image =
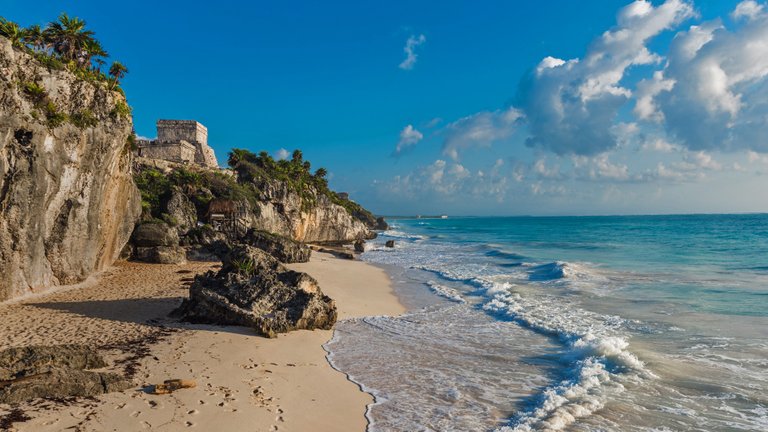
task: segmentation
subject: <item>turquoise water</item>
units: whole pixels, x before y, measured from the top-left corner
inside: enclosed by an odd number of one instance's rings
[[[369,408],[370,430],[570,430],[579,431],[768,430],[768,215],[690,215],[680,216],[458,218],[391,220],[391,228],[370,245],[362,259],[387,267],[409,312],[401,317],[378,317],[342,322],[329,348],[332,363],[376,396],[377,402]],[[382,247],[384,240],[396,240],[394,249]]]

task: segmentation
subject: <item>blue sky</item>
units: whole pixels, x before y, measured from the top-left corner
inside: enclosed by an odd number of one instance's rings
[[[350,192],[353,198],[381,214],[449,213],[454,214],[592,214],[768,211],[768,190],[763,173],[768,171],[768,109],[766,105],[768,66],[768,18],[761,1],[576,1],[321,2],[299,1],[198,3],[176,1],[116,3],[89,1],[36,1],[33,9],[25,1],[4,0],[1,14],[24,25],[48,22],[64,11],[85,19],[111,54],[131,69],[124,83],[138,134],[153,137],[157,118],[197,119],[209,128],[209,140],[222,163],[232,146],[273,152],[301,148],[314,165],[329,169],[333,188]]]

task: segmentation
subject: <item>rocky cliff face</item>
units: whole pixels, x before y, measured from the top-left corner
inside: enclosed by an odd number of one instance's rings
[[[353,241],[357,239],[366,239],[375,237],[370,226],[360,219],[355,217],[343,207],[332,202],[327,196],[316,194],[312,198],[316,205],[302,207],[304,201],[301,195],[291,190],[285,183],[274,181],[259,184],[259,195],[258,208],[252,212],[251,225],[258,229],[275,233],[303,242],[326,242]]]
[[[0,38],[0,301],[56,285],[75,283],[112,264],[129,238],[135,222],[140,214],[140,197],[131,177],[131,155],[127,143],[131,130],[131,121],[123,95],[107,89],[106,85],[83,81],[66,70],[49,70],[29,54],[13,48],[6,38]]]

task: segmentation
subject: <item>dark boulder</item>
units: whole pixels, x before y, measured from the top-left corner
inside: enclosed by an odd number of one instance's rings
[[[132,236],[132,242],[134,246],[132,258],[139,261],[162,264],[174,264],[183,263],[186,258],[186,253],[184,249],[179,246],[179,237],[177,231],[165,223],[152,221],[140,224],[136,227]]]
[[[365,241],[361,239],[360,239],[354,242],[354,250],[359,253],[361,253],[365,252]]]
[[[395,241],[393,240],[387,240],[385,244],[385,247],[392,248],[396,247],[395,246]]]
[[[179,237],[175,229],[165,223],[156,221],[142,223],[136,226],[132,235],[131,240],[134,246],[140,247],[171,246],[179,246]]]
[[[242,240],[242,242],[260,249],[271,255],[279,261],[285,263],[303,263],[309,261],[311,254],[310,248],[304,244],[283,236],[260,230],[250,229]]]
[[[178,264],[186,262],[186,252],[184,248],[177,246],[173,247],[169,246],[156,246],[154,247],[136,247],[133,253],[133,257],[135,260],[149,263],[162,264]]]
[[[9,348],[0,352],[0,381],[7,381],[31,375],[41,374],[47,372],[52,368],[87,369],[97,369],[107,366],[104,360],[94,349],[80,345],[59,345],[55,346],[30,346]]]
[[[0,403],[18,403],[37,398],[90,397],[113,391],[122,391],[132,386],[132,382],[114,373],[85,371],[85,369],[95,369],[105,367],[107,362],[92,348],[79,345],[61,345],[59,346],[34,346],[10,348],[0,352]]]
[[[12,404],[39,398],[91,397],[106,393],[125,390],[132,387],[133,383],[114,373],[54,368],[45,373],[26,377],[11,381],[0,382],[0,403]]]
[[[231,249],[230,242],[225,234],[214,229],[209,225],[204,225],[191,229],[185,236],[181,238],[181,244],[187,247],[187,258],[193,260],[218,261]]]
[[[190,295],[172,315],[194,323],[204,323],[248,326],[265,337],[274,337],[279,333],[300,329],[331,329],[338,317],[334,301],[322,293],[316,280],[304,273],[288,270],[274,258],[261,250],[247,245],[237,245],[224,257],[222,269],[217,273],[211,272],[197,276],[190,289]]]
[[[389,227],[387,223],[384,218],[385,217],[378,217],[376,220],[375,224],[373,227],[374,230],[379,230],[383,231],[388,229]]]

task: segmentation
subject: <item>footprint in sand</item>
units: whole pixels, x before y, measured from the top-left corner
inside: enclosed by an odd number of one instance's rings
[[[187,427],[193,427],[194,425],[194,423],[189,421],[186,421],[185,424]]]
[[[200,414],[199,413],[199,411],[195,409],[193,409],[189,411],[188,410],[187,414],[192,415]]]
[[[135,411],[130,414],[131,417],[138,417],[141,413],[141,411]]]

